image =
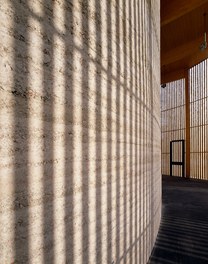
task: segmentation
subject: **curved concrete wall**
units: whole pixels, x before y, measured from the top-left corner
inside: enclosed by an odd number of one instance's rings
[[[159,0],[128,1],[74,0],[30,0],[2,1],[0,7],[0,39],[1,43],[0,50],[0,139],[1,143],[0,156],[0,263],[143,263],[147,262],[156,237],[160,220],[161,204],[161,177],[160,94],[160,41]]]

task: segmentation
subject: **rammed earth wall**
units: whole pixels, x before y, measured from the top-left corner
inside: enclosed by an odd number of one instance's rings
[[[7,1],[1,0],[0,9],[0,175],[0,263],[68,263],[72,264],[87,263],[146,263],[149,257],[157,234],[161,212],[161,137],[160,114],[160,0],[118,0],[114,1],[104,0],[21,0]]]

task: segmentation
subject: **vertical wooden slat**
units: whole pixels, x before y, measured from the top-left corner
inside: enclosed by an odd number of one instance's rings
[[[191,144],[190,153],[191,157],[190,170],[190,177],[200,179],[208,179],[208,171],[207,148],[207,126],[208,122],[207,117],[207,105],[208,101],[207,92],[208,80],[207,63],[208,59],[195,66],[189,70],[189,77],[190,99],[190,116],[191,138],[190,140]]]
[[[185,99],[184,94],[185,80],[181,79],[167,84],[166,88],[161,90],[161,106],[162,114],[161,112],[162,122],[162,155],[163,159],[162,166],[162,174],[170,175],[170,162],[169,164],[170,156],[170,141],[172,140],[185,139],[185,117],[184,119],[185,113]],[[181,145],[179,143],[175,143],[173,147],[173,161],[181,161],[182,157],[181,149]],[[173,176],[182,176],[182,170],[181,166],[173,166]]]
[[[202,78],[201,74],[202,70],[202,65],[203,64],[199,65],[198,70],[198,77],[199,91],[198,108],[198,122],[197,126],[198,124],[199,138],[199,146],[198,144],[199,150],[199,155],[198,153],[199,159],[199,175],[200,179],[202,179],[201,168],[202,164],[201,153],[201,138],[202,140],[201,133],[201,109],[200,111],[201,106],[202,90]]]
[[[192,151],[193,145],[193,137],[194,139],[193,132],[193,105],[192,101],[193,95],[193,91],[192,87],[193,81],[193,73],[192,75],[193,70],[191,69],[190,68],[189,75],[189,80],[190,96],[190,140],[192,143],[192,145],[190,145],[190,164],[193,164],[193,155]],[[191,172],[191,167],[190,170]]]
[[[189,178],[190,176],[190,103],[189,86],[189,81],[188,70],[185,70],[185,107],[186,125],[186,177]]]

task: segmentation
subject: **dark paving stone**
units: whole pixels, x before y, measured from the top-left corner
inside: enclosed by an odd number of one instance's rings
[[[208,264],[208,182],[206,181],[191,180],[175,177],[163,176],[163,203],[161,224],[153,252],[148,263],[151,264],[157,263],[162,264],[173,264],[177,263],[190,264]]]

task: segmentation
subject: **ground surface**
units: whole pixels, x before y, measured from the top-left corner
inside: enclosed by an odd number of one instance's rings
[[[208,264],[208,182],[191,180],[175,177],[163,176],[163,200],[162,219],[157,239],[150,259],[149,264],[159,263],[160,264],[171,264],[175,263],[192,264]]]

